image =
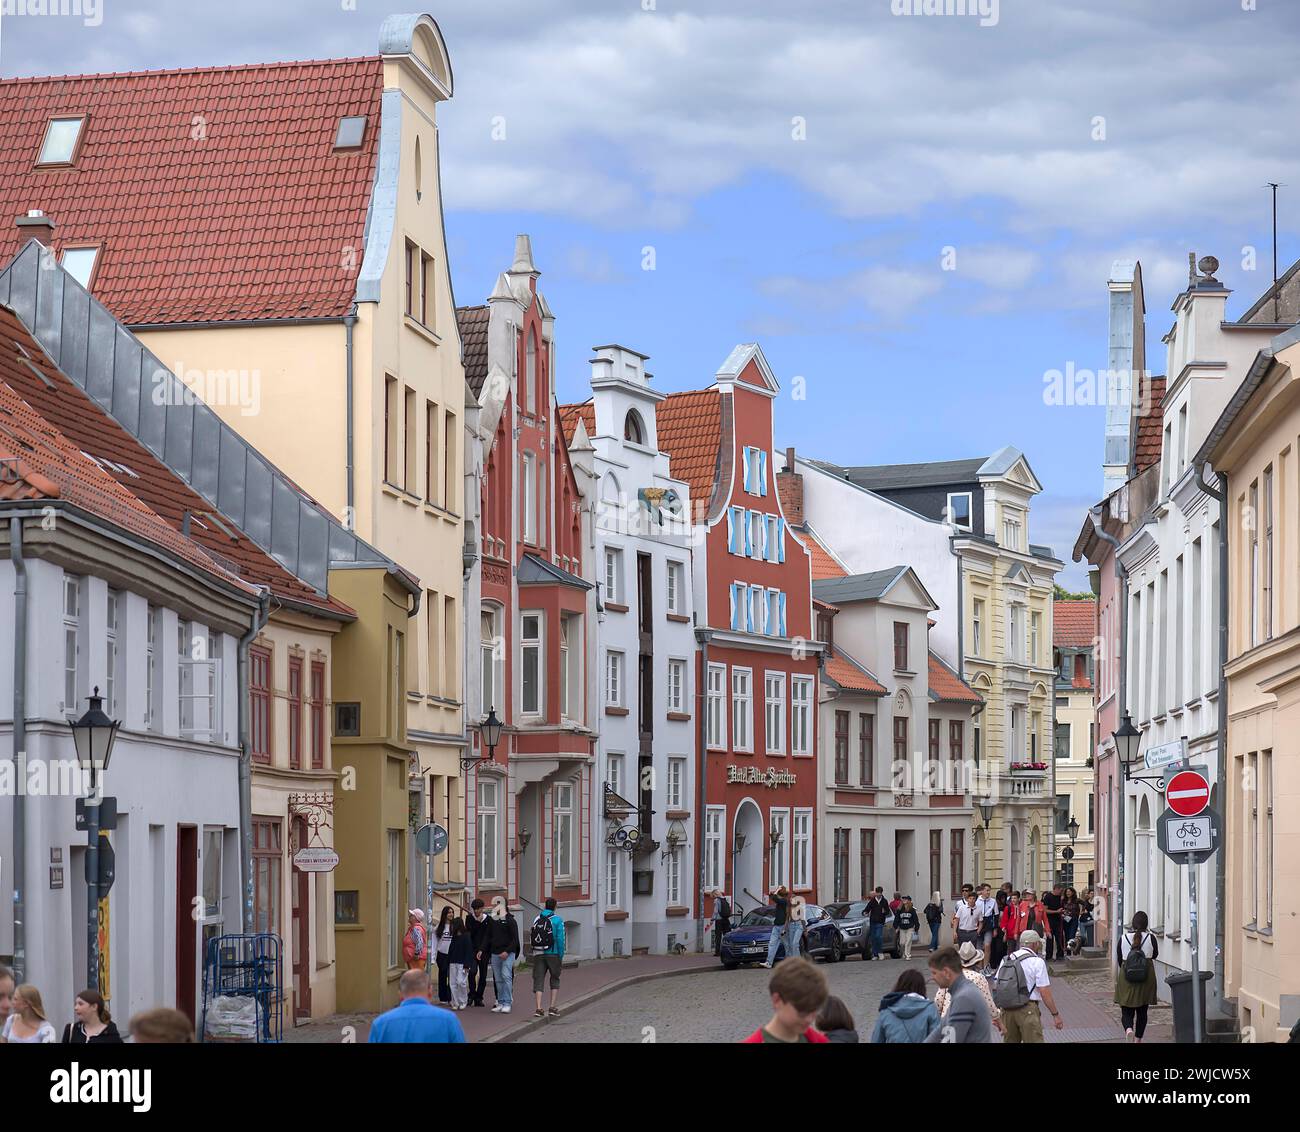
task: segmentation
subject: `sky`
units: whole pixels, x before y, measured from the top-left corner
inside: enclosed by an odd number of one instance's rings
[[[777,446],[846,465],[983,457],[1009,444],[1023,450],[1045,488],[1031,509],[1030,537],[1066,561],[1065,586],[1086,589],[1085,566],[1069,561],[1085,508],[1100,498],[1104,409],[1051,403],[1044,393],[1053,371],[1105,369],[1108,270],[1115,259],[1139,258],[1146,283],[1149,369],[1163,374],[1170,304],[1186,282],[1187,252],[1218,256],[1233,318],[1269,286],[1272,254],[1269,182],[1279,182],[1279,263],[1283,271],[1300,252],[1300,152],[1284,140],[1300,109],[1300,4],[1287,0],[828,0],[812,3],[718,0],[429,0],[451,54],[456,95],[439,109],[442,186],[456,302],[481,303],[511,261],[515,233],[530,233],[546,299],[556,314],[560,399],[586,398],[590,346],[616,341],[648,354],[658,388],[704,388],[736,342],[760,341],[783,388],[776,408]],[[0,74],[81,73],[373,54],[384,15],[416,9],[408,0],[0,0]],[[33,14],[62,3],[70,15]]]

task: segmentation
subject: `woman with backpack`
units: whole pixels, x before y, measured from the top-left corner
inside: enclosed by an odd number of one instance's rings
[[[1120,1006],[1126,1040],[1141,1044],[1146,1028],[1149,1007],[1157,1002],[1157,981],[1154,961],[1158,956],[1158,944],[1154,935],[1148,931],[1149,918],[1145,912],[1139,911],[1133,915],[1130,933],[1122,934],[1118,942],[1116,954],[1117,966],[1114,1001]]]
[[[450,1005],[452,1000],[449,977],[450,973],[450,961],[449,952],[451,947],[453,910],[449,905],[443,905],[439,921],[430,943],[436,947],[436,961],[438,976],[438,1002]]]
[[[925,996],[926,987],[925,978],[917,968],[907,968],[901,972],[893,990],[882,998],[879,1013],[871,1040],[873,1044],[917,1043],[925,1041],[940,1024],[938,1009]]]
[[[932,895],[931,902],[923,909],[923,915],[929,927],[931,935],[929,951],[934,952],[939,948],[939,933],[943,918],[943,904],[940,892],[936,891]]]

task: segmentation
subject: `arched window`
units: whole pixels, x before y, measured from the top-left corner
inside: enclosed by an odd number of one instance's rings
[[[640,445],[645,445],[645,431],[643,422],[637,410],[629,410],[625,419],[624,440]]]
[[[536,411],[537,381],[537,343],[535,329],[529,329],[526,347],[525,390],[524,399],[525,411],[534,415]]]

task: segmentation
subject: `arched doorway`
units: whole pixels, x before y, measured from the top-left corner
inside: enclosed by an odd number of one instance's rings
[[[757,805],[750,799],[745,799],[738,807],[734,826],[733,855],[733,907],[738,910],[748,910],[763,903],[763,857],[766,840],[763,817]]]

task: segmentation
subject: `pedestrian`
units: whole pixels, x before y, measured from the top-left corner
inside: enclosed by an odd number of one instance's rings
[[[432,1003],[430,978],[427,970],[412,968],[403,973],[399,981],[400,1002],[398,1006],[378,1016],[371,1024],[367,1040],[369,1044],[464,1043],[466,1039],[461,1024],[452,1013],[441,1009]]]
[[[1046,954],[1047,960],[1061,961],[1065,959],[1063,925],[1063,885],[1055,884],[1050,892],[1044,893],[1040,901],[1044,907],[1047,921]]]
[[[743,1044],[764,1044],[829,1043],[828,1037],[814,1027],[814,1023],[829,994],[828,984],[824,975],[813,963],[799,957],[793,957],[779,966],[771,976],[768,987],[774,1013],[769,1021],[743,1040]]]
[[[16,981],[13,971],[6,966],[0,964],[0,1031],[4,1025],[12,1011],[12,1002],[16,987]],[[0,1036],[0,1043],[5,1040]]]
[[[891,913],[896,913],[902,904],[901,894],[895,891],[893,898],[889,903],[889,909]]]
[[[958,950],[948,945],[929,957],[930,974],[937,987],[936,1002],[940,993],[947,993],[946,1012],[941,1023],[926,1039],[928,1043],[987,1044],[993,1039],[989,1008],[972,981],[964,977],[964,970]],[[973,944],[968,944],[970,954],[978,959],[980,954]]]
[[[996,970],[1006,952],[1005,917],[1006,909],[1009,899],[1009,895],[1002,887],[995,894],[996,913],[995,928],[989,956],[988,967]]]
[[[1025,888],[1015,908],[1014,938],[1018,940],[1020,935],[1027,931],[1035,931],[1042,939],[1047,931],[1047,910],[1037,898],[1033,889]]]
[[[719,890],[714,889],[715,900],[714,907],[715,924],[714,935],[714,954],[720,956],[723,937],[732,929],[731,921],[732,907],[726,896]]]
[[[437,970],[437,983],[438,1003],[448,1005],[452,1002],[449,977],[450,969],[449,951],[452,939],[451,923],[453,916],[453,909],[445,904],[441,911],[439,921],[432,936],[431,945],[435,950],[435,959]]]
[[[896,935],[900,942],[903,959],[910,960],[913,943],[920,929],[920,917],[914,908],[911,896],[904,896],[899,909],[895,912],[893,921]]]
[[[1076,890],[1072,887],[1066,887],[1063,894],[1062,911],[1062,920],[1064,940],[1064,949],[1066,954],[1077,954],[1077,947],[1073,944],[1077,932],[1080,907]]]
[[[533,986],[536,1002],[535,1019],[547,1016],[543,1006],[543,996],[547,973],[550,977],[550,1015],[555,1018],[560,1013],[557,1005],[562,966],[566,942],[564,921],[556,914],[557,902],[554,897],[548,897],[542,911],[534,921],[530,930],[530,945]]]
[[[919,1043],[925,1041],[939,1026],[939,1014],[934,1004],[925,997],[925,979],[917,968],[906,968],[900,973],[893,990],[882,997],[879,1014],[870,1041],[875,1044]]]
[[[1013,890],[1003,911],[1000,923],[1005,943],[1006,951],[1014,950],[1018,936],[1018,912],[1021,895],[1018,890]]]
[[[476,898],[471,903],[471,913],[466,925],[470,940],[473,958],[469,973],[469,1006],[484,1007],[483,997],[490,964],[490,953],[487,946],[490,923],[483,900]]]
[[[995,1004],[1001,1009],[1005,1044],[1041,1044],[1044,1040],[1039,1002],[1046,1005],[1054,1020],[1055,1029],[1061,1030],[1064,1024],[1053,998],[1046,963],[1041,957],[1042,937],[1032,928],[1020,933],[1017,948],[1004,959],[995,976],[993,995]]]
[[[963,900],[956,905],[952,920],[952,928],[957,946],[964,942],[979,943],[980,930],[983,922],[983,915],[977,907],[977,900],[974,890],[966,892]]]
[[[1122,934],[1117,942],[1116,955],[1117,968],[1115,980],[1114,1001],[1120,1006],[1126,1041],[1142,1043],[1147,1023],[1149,1007],[1157,1002],[1157,980],[1154,960],[1158,957],[1158,944],[1154,935],[1148,931],[1149,918],[1145,912],[1139,911],[1133,914],[1130,934]]]
[[[769,939],[767,955],[764,967],[771,969],[773,965],[777,951],[787,937],[786,926],[789,910],[788,890],[783,885],[768,894],[768,901],[773,905],[774,911],[773,923]],[[785,957],[790,957],[790,952],[788,948],[785,953]]]
[[[815,1024],[816,1029],[826,1036],[829,1042],[835,1044],[859,1044],[859,1038],[853,1018],[845,1003],[837,997],[829,995],[817,1016]]]
[[[931,935],[929,951],[934,953],[939,947],[939,940],[940,930],[943,918],[943,905],[940,891],[935,891],[932,895],[931,901],[922,912],[930,930]]]
[[[510,1013],[512,1008],[514,963],[521,950],[518,924],[502,898],[495,898],[491,916],[487,944],[497,1000],[492,1012]]]
[[[195,1042],[194,1024],[187,1016],[178,1010],[168,1007],[160,1007],[140,1012],[130,1018],[128,1025],[129,1040],[134,1044],[190,1044]]]
[[[448,953],[449,969],[452,1009],[457,1011],[466,1009],[469,1003],[470,973],[476,962],[472,940],[464,919],[457,917],[452,921],[452,937]]]
[[[423,969],[427,962],[427,939],[425,931],[425,912],[421,909],[409,909],[408,914],[408,924],[402,947],[403,958],[407,969]]]
[[[1079,945],[1075,950],[1076,955],[1084,947],[1092,947],[1094,943],[1093,935],[1094,927],[1094,890],[1088,887],[1079,901],[1079,922],[1075,937],[1080,941]]]
[[[21,984],[16,987],[13,995],[11,1012],[5,1021],[3,1031],[4,1040],[8,1043],[34,1044],[55,1042],[57,1036],[53,1026],[47,1020],[39,990],[33,984]]]
[[[883,888],[878,886],[866,903],[866,914],[869,921],[869,943],[871,960],[883,959],[883,927],[890,910],[883,894]]]
[[[992,895],[991,886],[986,883],[980,886],[976,901],[976,908],[982,918],[979,930],[979,943],[984,955],[984,974],[992,975],[991,954],[994,935],[997,928],[999,910],[996,901]]]
[[[994,1002],[988,982],[980,969],[983,963],[982,952],[968,941],[957,950],[963,980],[975,986],[984,1000],[992,1025],[1001,1030],[1000,1016],[1001,1012]],[[934,1001],[942,1019],[946,1017],[951,1007],[952,997],[950,988],[942,987],[936,993]]]
[[[105,1000],[96,989],[88,989],[78,993],[74,1001],[75,1022],[65,1025],[61,1044],[121,1044],[123,1040],[105,1005]]]

